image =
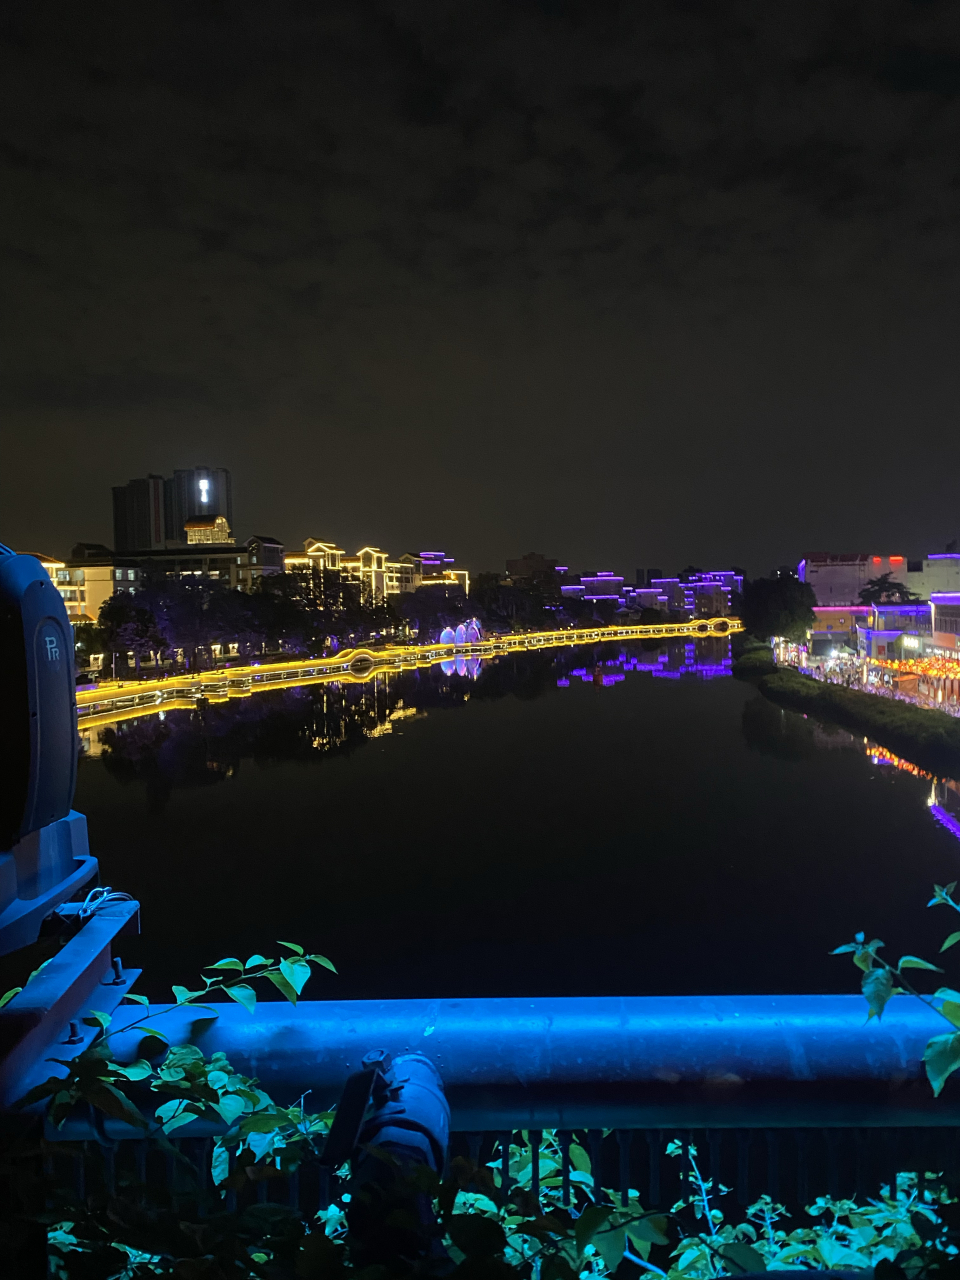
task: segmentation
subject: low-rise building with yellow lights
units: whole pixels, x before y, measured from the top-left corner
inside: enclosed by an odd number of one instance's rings
[[[348,555],[340,545],[307,538],[302,552],[288,553],[284,558],[285,571],[308,574],[329,570],[342,574],[345,581],[359,584],[362,603],[370,605],[382,603],[390,597],[413,592],[424,586],[458,587],[469,594],[469,571],[453,569],[454,559],[441,552],[406,553],[393,559],[381,548],[373,546],[362,547],[355,555]]]
[[[140,584],[140,571],[135,560],[128,558],[117,559],[108,548],[97,544],[78,544],[73,549],[69,560],[63,561],[38,553],[29,553],[39,560],[63,599],[69,619],[74,625],[97,621],[102,603],[119,591],[136,590]]]
[[[808,637],[809,649],[812,656],[831,656],[834,650],[842,647],[857,648],[857,627],[865,628],[870,624],[871,608],[865,605],[855,607],[848,605],[818,605],[813,608],[815,620]]]
[[[219,544],[229,544],[232,540],[232,534],[226,518],[220,515],[209,517],[199,517],[185,521],[184,528],[188,546]]]
[[[284,557],[284,567],[287,572],[312,572],[313,569],[340,572],[345,554],[344,549],[333,543],[328,543],[312,538],[306,538],[304,542],[302,552],[287,553]]]
[[[354,556],[344,556],[341,562],[341,570],[346,580],[358,583],[360,587],[361,603],[369,607],[384,603],[387,595],[387,553],[378,547],[369,546],[361,548]]]

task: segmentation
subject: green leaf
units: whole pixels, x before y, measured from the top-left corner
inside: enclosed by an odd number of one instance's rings
[[[446,1229],[454,1245],[468,1257],[488,1258],[503,1251],[506,1246],[506,1238],[503,1229],[497,1221],[477,1213],[451,1215],[446,1222]]]
[[[845,944],[834,949],[829,952],[830,955],[836,955],[855,952],[858,949],[857,944]]]
[[[304,956],[304,949],[299,945],[278,940],[278,945],[283,946],[290,950],[299,956]]]
[[[221,1116],[227,1125],[231,1125],[238,1117],[244,1113],[246,1106],[245,1100],[232,1092],[221,1096],[219,1102],[211,1104]]]
[[[0,998],[0,1008],[3,1008],[7,1004],[18,994],[24,989],[18,986],[8,990]]]
[[[211,1174],[214,1185],[220,1185],[230,1174],[230,1151],[219,1139],[215,1145],[211,1161]]]
[[[943,970],[924,960],[918,957],[908,955],[901,958],[897,967],[899,969],[909,968],[922,969],[942,973]]]
[[[204,994],[204,989],[191,991],[184,987],[175,985],[172,988],[178,1005],[186,1003],[196,997]]]
[[[740,1242],[733,1242],[722,1247],[719,1251],[722,1257],[732,1264],[732,1275],[766,1271],[766,1261],[762,1254],[748,1244]]]
[[[169,1039],[163,1031],[147,1026],[142,1026],[140,1030],[144,1038],[148,1037],[153,1037],[165,1043],[169,1043]]]
[[[611,1230],[603,1230],[595,1234],[592,1243],[599,1253],[608,1272],[614,1272],[622,1260],[626,1245],[626,1231],[622,1225]]]
[[[668,1218],[664,1215],[655,1215],[634,1220],[626,1224],[628,1233],[632,1239],[659,1245],[665,1245],[669,1243],[669,1238],[666,1233]]]
[[[259,954],[253,954],[246,962],[244,968],[248,969],[253,968],[269,966],[273,963],[272,959],[267,958]]]
[[[154,1069],[150,1063],[141,1059],[133,1063],[126,1065],[112,1064],[111,1069],[114,1074],[118,1074],[129,1080],[142,1080],[153,1074]]]
[[[256,994],[253,988],[246,984],[239,984],[223,988],[227,995],[232,999],[243,1006],[249,1014],[253,1014],[256,1006]]]
[[[237,958],[226,958],[216,963],[203,967],[210,970],[234,970],[243,971],[244,965]]]
[[[960,931],[955,931],[945,940],[940,949],[941,953],[953,946],[960,940]]]
[[[272,1133],[278,1131],[284,1122],[284,1117],[273,1110],[247,1113],[241,1120],[241,1130],[244,1135],[255,1133]]]
[[[161,1121],[164,1132],[168,1133],[181,1126],[197,1118],[197,1112],[185,1099],[177,1098],[157,1108],[155,1115]]]
[[[131,993],[127,993],[125,999],[135,1002],[143,1006],[149,1007],[150,1002],[149,997],[143,995]]]
[[[326,968],[332,972],[337,973],[336,967],[334,965],[327,957],[318,954],[306,957],[311,961]]]
[[[939,1096],[947,1079],[960,1065],[960,1033],[950,1033],[931,1038],[926,1047],[923,1058],[927,1075],[935,1096]]]
[[[13,1104],[18,1109],[29,1106],[36,1102],[59,1093],[65,1087],[66,1082],[61,1076],[51,1076],[45,1081],[35,1086]]]
[[[118,1089],[107,1081],[99,1079],[82,1088],[81,1095],[85,1100],[108,1115],[145,1130],[149,1128],[148,1123],[133,1103]]]
[[[297,992],[287,979],[282,973],[271,972],[265,975],[292,1004],[296,1005],[297,1001]]]
[[[31,972],[27,980],[28,985],[30,981],[31,981],[48,966],[55,957],[51,956],[40,964],[36,969]]]
[[[99,1027],[105,1030],[110,1024],[112,1019],[108,1014],[97,1011],[91,1011],[90,1016],[82,1019],[84,1025],[92,1027]]]
[[[299,996],[311,973],[310,965],[306,960],[298,958],[292,959],[285,958],[280,963],[280,971],[294,989]]]
[[[874,939],[868,943],[863,941],[864,934],[857,934],[855,952],[853,959],[855,965],[865,972],[873,968],[877,959],[876,952],[885,945],[880,939]]]
[[[960,1003],[949,1001],[945,1001],[941,1008],[941,1013],[955,1026],[960,1027]]]
[[[862,983],[862,992],[870,1007],[879,1019],[882,1015],[884,1007],[892,995],[893,983],[891,973],[885,968],[881,967],[865,971]]]
[[[582,1255],[587,1244],[591,1243],[596,1232],[603,1227],[613,1211],[613,1206],[588,1205],[583,1211],[575,1224],[575,1239],[578,1253]]]
[[[934,998],[940,998],[951,1001],[960,1002],[960,992],[950,988],[940,987],[934,994]]]

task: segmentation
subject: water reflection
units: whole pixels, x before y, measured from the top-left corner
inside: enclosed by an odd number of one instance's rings
[[[850,974],[828,952],[859,926],[895,938],[910,903],[909,946],[934,953],[943,936],[925,905],[931,885],[956,879],[957,842],[947,824],[932,820],[930,799],[953,816],[954,785],[918,777],[854,736],[773,706],[750,685],[727,677],[727,645],[676,642],[517,652],[460,672],[436,665],[347,684],[317,683],[141,716],[93,730],[78,782],[77,808],[86,814],[104,880],[143,902],[145,933],[124,943],[124,962],[145,968],[144,992],[161,998],[218,955],[251,954],[281,936],[331,955],[340,970],[317,994],[333,997],[850,990]]]
[[[211,787],[236,776],[245,760],[258,764],[314,760],[319,756],[349,754],[371,740],[402,730],[403,723],[436,709],[454,707],[470,699],[533,698],[570,685],[571,677],[604,688],[624,680],[630,672],[661,678],[711,679],[730,674],[730,645],[728,639],[710,638],[697,641],[611,643],[539,652],[522,652],[487,660],[472,656],[446,659],[430,668],[377,674],[364,683],[315,683],[220,701],[201,699],[195,707],[140,714],[104,727],[81,728],[82,751],[88,759],[100,759],[107,772],[120,783],[143,785],[152,812],[163,810],[173,790]]]
[[[741,722],[744,739],[750,748],[783,760],[799,761],[813,759],[825,751],[848,751],[868,758],[873,765],[918,778],[931,784],[927,803],[932,817],[960,840],[960,780],[935,776],[866,737],[854,734],[836,725],[787,710],[758,695],[743,706]]]
[[[730,675],[732,664],[729,641],[710,639],[696,642],[678,642],[668,645],[647,641],[628,647],[623,647],[617,655],[573,668],[556,682],[561,687],[569,687],[571,677],[596,685],[610,686],[624,680],[628,672],[643,672],[657,678],[679,679],[692,677],[707,680]]]

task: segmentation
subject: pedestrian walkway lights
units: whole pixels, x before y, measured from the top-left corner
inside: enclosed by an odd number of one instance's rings
[[[30,555],[17,555],[0,543],[0,955],[36,941],[43,919],[97,875],[97,861],[89,855],[85,818],[71,809],[75,785],[78,747],[73,634],[64,603],[38,559]]]

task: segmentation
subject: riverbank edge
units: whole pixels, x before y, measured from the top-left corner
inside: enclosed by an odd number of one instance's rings
[[[956,776],[960,770],[960,720],[939,711],[917,707],[898,701],[836,685],[822,683],[789,668],[778,668],[775,672],[765,675],[759,680],[758,689],[768,699],[788,708],[828,720],[869,737],[888,750],[931,773]]]
[[[773,673],[777,671],[777,666],[769,645],[748,648],[736,658],[732,666],[732,675],[737,678],[744,679],[751,679]]]

